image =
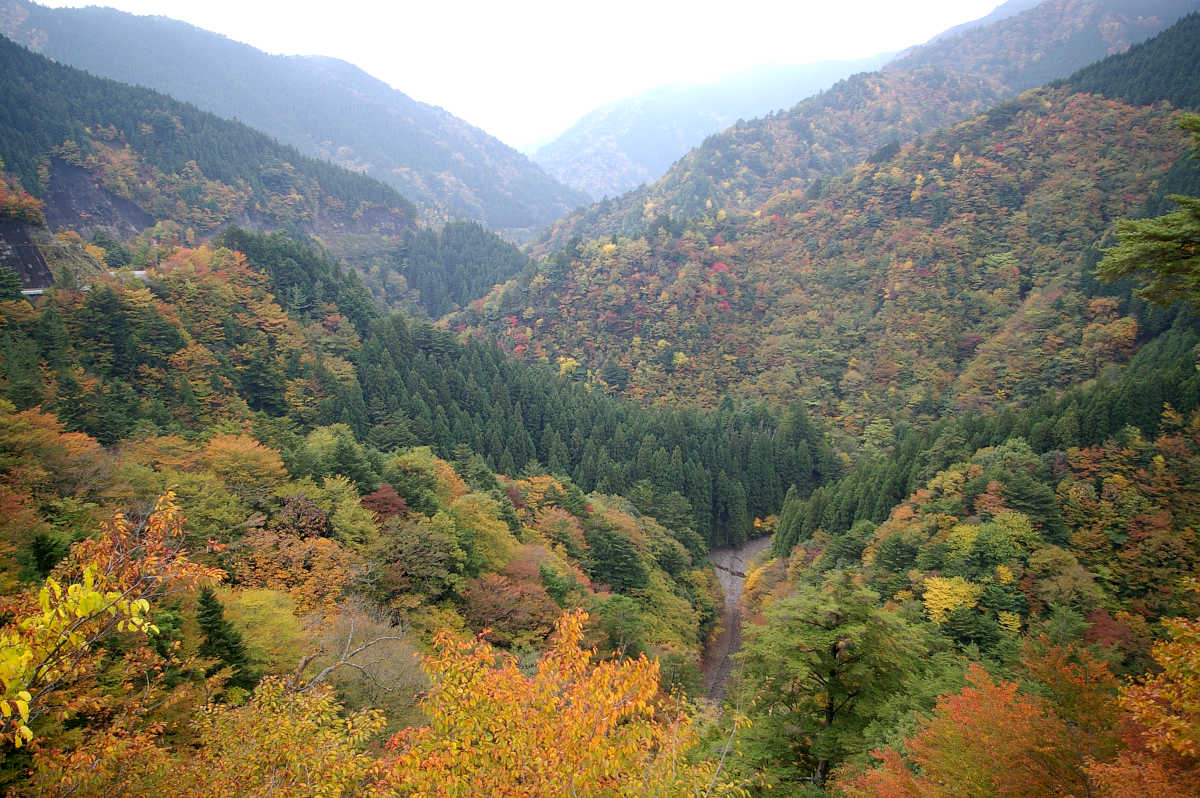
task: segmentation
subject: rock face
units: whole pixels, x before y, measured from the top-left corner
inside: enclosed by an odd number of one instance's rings
[[[136,235],[146,228],[155,224],[155,219],[130,200],[117,196],[100,185],[95,176],[83,168],[69,164],[59,159],[52,159],[47,200],[44,208],[47,224],[52,230],[73,229],[85,238],[89,238],[98,230],[103,230],[120,240]]]
[[[7,218],[0,218],[0,264],[12,268],[20,278],[23,289],[39,289],[49,287],[54,281],[45,260],[30,236],[30,226],[25,222]]]

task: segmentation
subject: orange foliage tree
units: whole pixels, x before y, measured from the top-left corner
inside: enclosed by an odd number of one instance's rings
[[[389,740],[390,757],[385,759],[378,787],[381,793],[432,796],[635,796],[687,795],[701,793],[715,778],[712,764],[688,764],[684,756],[697,734],[685,710],[659,692],[659,664],[644,657],[591,664],[592,652],[580,648],[586,614],[574,611],[558,620],[555,646],[542,657],[534,674],[525,676],[512,657],[502,657],[484,641],[461,641],[444,632],[436,640],[436,652],[423,661],[433,685],[422,705],[432,725],[404,730]]]
[[[118,633],[154,634],[149,601],[171,588],[191,588],[216,581],[223,572],[189,561],[179,547],[183,539],[182,518],[170,492],[161,498],[145,524],[137,527],[119,513],[103,524],[98,537],[78,542],[41,588],[6,597],[0,605],[0,616],[12,619],[0,631],[0,734],[18,744],[32,739],[31,720],[52,710],[59,719],[68,718],[85,708],[96,709],[103,691],[94,683],[106,660],[102,642]]]

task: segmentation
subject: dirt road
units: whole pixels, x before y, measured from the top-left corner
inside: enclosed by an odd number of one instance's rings
[[[725,595],[725,604],[722,615],[722,634],[714,640],[705,655],[702,670],[705,692],[708,697],[719,701],[724,697],[728,678],[732,669],[731,655],[737,652],[741,644],[741,620],[739,606],[748,565],[755,556],[770,546],[770,536],[749,541],[741,546],[715,549],[709,553]]]

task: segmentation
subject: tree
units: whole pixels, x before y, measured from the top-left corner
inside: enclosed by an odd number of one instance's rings
[[[232,491],[249,504],[257,508],[264,507],[273,491],[283,483],[287,476],[281,458],[277,452],[244,435],[232,435],[220,433],[214,436],[205,449],[203,455],[206,465],[221,478]]]
[[[808,782],[823,785],[835,766],[851,752],[878,708],[918,667],[926,648],[917,630],[892,611],[879,608],[879,595],[861,585],[850,572],[834,571],[819,585],[802,585],[767,609],[765,623],[748,628],[744,649],[736,656],[741,665],[737,690],[752,724],[741,734],[741,745],[750,768],[762,773],[767,785]]]
[[[15,271],[9,266],[5,264],[0,264],[0,301],[11,300],[20,300],[22,297],[21,291],[22,285],[19,277]]]
[[[896,751],[875,752],[884,765],[842,786],[852,797],[883,796],[890,798],[949,798],[953,796],[1026,796],[1088,794],[1078,778],[1058,779],[1071,768],[1054,741],[1061,741],[1067,732],[1039,698],[1018,693],[1018,684],[1006,681],[996,682],[976,663],[968,669],[969,686],[960,692],[940,698],[933,716],[922,724],[921,732],[905,742],[913,762],[922,769],[915,775]],[[1081,786],[1085,792],[1069,792]]]
[[[77,710],[76,703],[94,707],[94,698],[79,686],[95,679],[104,657],[101,644],[126,630],[142,635],[155,633],[149,600],[169,589],[190,588],[214,582],[222,572],[190,562],[179,548],[183,539],[182,518],[170,492],[162,497],[143,526],[135,527],[120,512],[102,525],[98,536],[74,544],[68,556],[40,588],[7,598],[5,609],[10,620],[0,632],[0,734],[18,745],[33,738],[28,722],[53,708],[65,719]]]
[[[1145,284],[1137,293],[1153,302],[1164,305],[1181,300],[1200,306],[1200,197],[1172,195],[1167,198],[1181,206],[1178,210],[1150,219],[1122,220],[1117,223],[1118,245],[1107,250],[1097,269],[1102,280],[1109,282],[1136,275],[1144,275]],[[1194,156],[1200,158],[1200,115],[1183,114],[1178,121],[1179,127],[1194,134],[1196,142]]]
[[[250,690],[258,679],[249,667],[247,652],[242,636],[225,618],[222,604],[212,590],[206,586],[198,596],[196,620],[203,636],[198,652],[201,657],[217,660],[209,670],[208,676],[225,666],[233,669],[228,685]]]
[[[171,751],[153,731],[115,732],[106,729],[90,738],[87,744],[68,754],[49,749],[37,752],[32,779],[22,794],[34,796],[78,796],[98,798],[114,795],[153,795],[168,798],[200,798],[217,795],[265,795],[292,798],[359,794],[376,761],[362,749],[365,742],[385,725],[381,713],[369,710],[346,714],[331,688],[323,684],[306,691],[293,690],[279,678],[268,678],[243,705],[213,704],[197,706],[191,726],[191,744]]]
[[[1200,619],[1175,618],[1163,620],[1171,639],[1155,644],[1151,653],[1162,672],[1143,679],[1123,690],[1122,703],[1144,730],[1144,747],[1154,753],[1171,752],[1200,771]]]
[[[649,575],[634,543],[628,537],[613,529],[608,521],[595,517],[588,520],[585,527],[585,539],[590,549],[589,575],[596,581],[608,585],[615,591],[624,593],[634,589],[644,588],[648,584]]]
[[[1116,700],[1117,680],[1084,649],[1056,647],[1044,639],[1026,645],[1022,666],[1032,685],[1027,693],[1016,682],[994,679],[978,663],[968,666],[966,688],[940,697],[931,717],[922,720],[918,731],[903,741],[903,754],[894,749],[873,752],[881,766],[855,775],[844,775],[839,785],[852,798],[947,798],[964,795],[1015,798],[1096,794],[1096,781],[1090,771],[1096,763],[1113,757],[1120,747],[1120,712]]]
[[[402,731],[391,739],[378,794],[441,796],[668,796],[700,794],[715,778],[711,763],[689,764],[685,755],[697,736],[692,722],[683,708],[659,692],[659,663],[643,657],[590,664],[594,652],[580,648],[586,613],[566,613],[557,623],[555,644],[539,661],[535,672],[525,676],[514,658],[500,655],[486,642],[457,639],[445,631],[436,637],[435,652],[423,660],[432,685],[422,705],[431,725]]]

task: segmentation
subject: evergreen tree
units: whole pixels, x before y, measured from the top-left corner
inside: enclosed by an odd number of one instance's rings
[[[21,289],[22,288],[20,279],[16,272],[9,265],[0,264],[0,300],[14,300],[22,298]]]
[[[1165,305],[1182,299],[1195,306],[1200,304],[1200,197],[1170,195],[1169,199],[1181,206],[1178,210],[1150,219],[1119,221],[1117,227],[1119,244],[1107,252],[1097,268],[1102,280],[1109,282],[1135,275],[1145,275],[1145,286],[1138,290],[1139,295],[1153,302]],[[1180,117],[1179,126],[1195,135],[1196,149],[1192,157],[1200,157],[1200,115],[1188,114]]]
[[[206,675],[211,675],[225,666],[233,669],[227,684],[249,690],[257,683],[257,677],[250,667],[246,647],[241,634],[224,618],[224,607],[211,589],[203,588],[198,599],[196,620],[203,636],[197,653],[202,657],[217,660],[208,670]]]

